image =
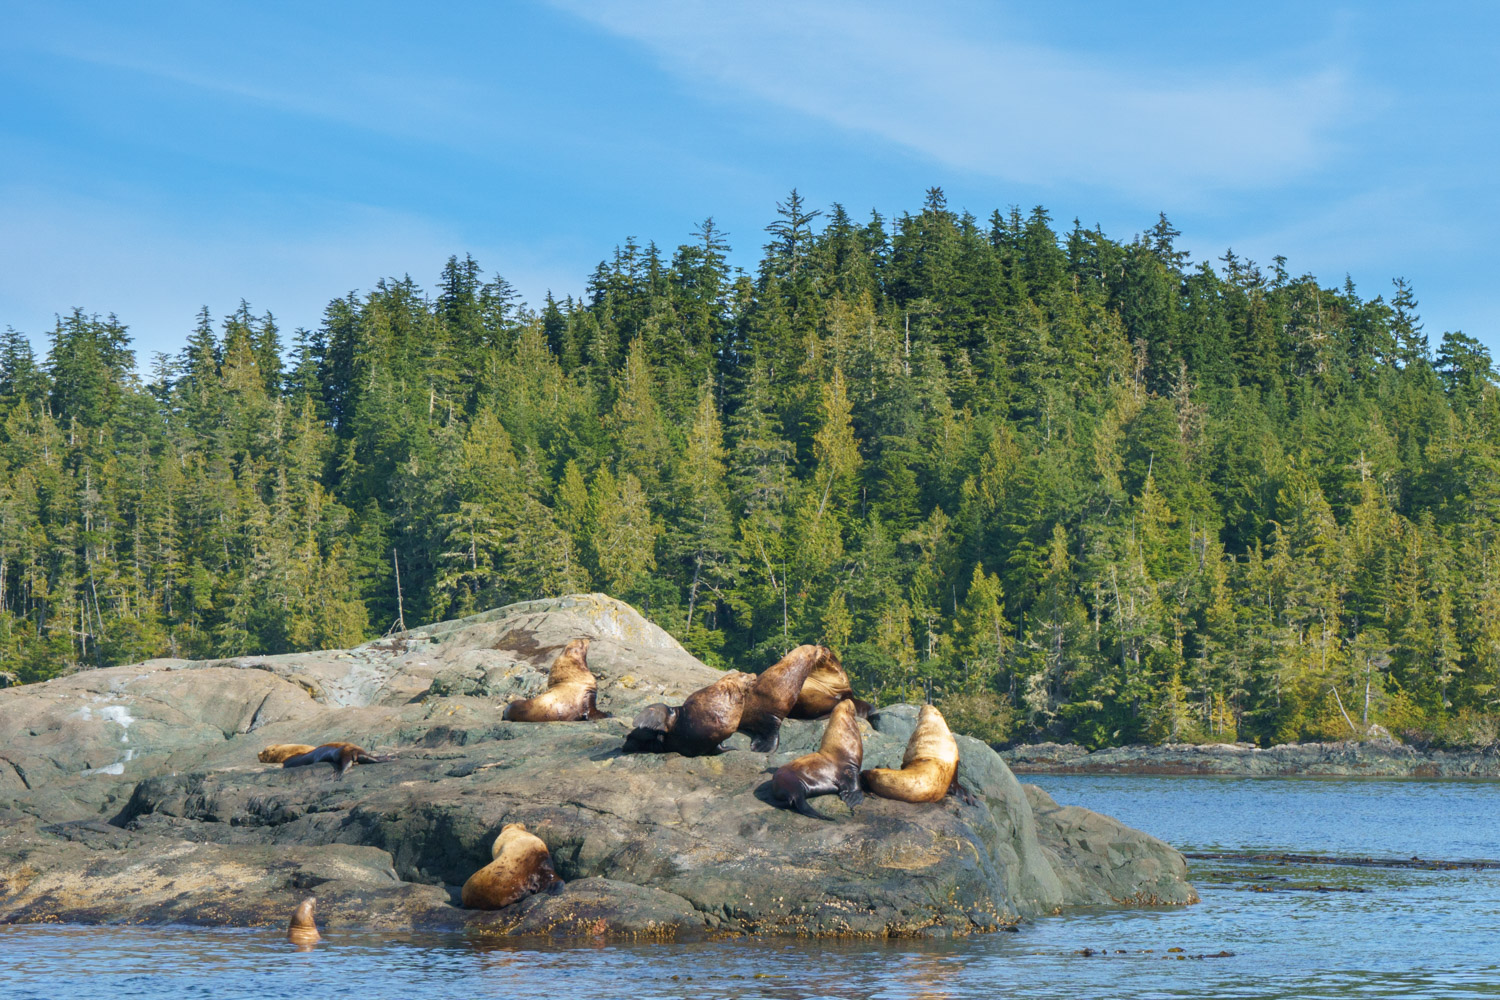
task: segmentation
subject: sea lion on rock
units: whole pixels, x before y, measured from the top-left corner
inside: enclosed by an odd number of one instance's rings
[[[471,875],[460,891],[463,908],[492,910],[502,908],[541,890],[559,891],[563,883],[554,870],[546,844],[541,839],[530,833],[522,823],[511,823],[504,826],[492,845],[492,862]]]
[[[336,770],[335,779],[342,779],[349,769],[356,764],[381,763],[393,760],[393,756],[371,754],[354,744],[345,742],[334,742],[325,744],[303,753],[285,758],[282,762],[283,768],[288,768],[326,762],[331,764]]]
[[[597,680],[587,666],[588,637],[570,641],[552,664],[546,689],[534,698],[517,700],[507,705],[502,717],[506,720],[528,722],[580,721],[610,717],[596,708]]]
[[[290,757],[310,752],[316,748],[312,745],[300,744],[274,744],[268,746],[259,752],[258,757],[259,762],[275,764],[282,763]]]
[[[940,802],[954,784],[959,755],[957,744],[940,711],[932,705],[923,705],[919,712],[916,726],[908,742],[900,769],[877,768],[864,771],[860,776],[863,787],[872,794],[885,798],[915,803]],[[968,791],[959,788],[960,792],[971,801]]]
[[[676,708],[660,703],[649,705],[636,714],[632,731],[625,737],[625,752],[676,752],[688,757],[718,753],[722,745],[739,727],[748,695],[756,680],[756,675],[733,670],[727,672],[713,684],[692,693],[681,706]]]
[[[797,703],[805,682],[817,667],[835,656],[827,647],[807,644],[797,647],[758,676],[747,700],[738,729],[752,737],[751,748],[759,752],[773,752],[778,747],[781,724]]]
[[[791,718],[808,719],[821,717],[828,714],[838,702],[847,699],[854,701],[857,715],[861,718],[867,718],[873,708],[869,703],[854,697],[849,678],[836,654],[830,649],[827,656],[820,660],[807,677],[789,714]]]
[[[818,751],[799,757],[776,770],[771,780],[771,793],[776,800],[801,813],[820,819],[830,819],[807,804],[808,797],[837,793],[851,809],[863,800],[859,779],[863,748],[856,708],[852,701],[845,699],[834,706]]]
[[[301,947],[309,947],[317,943],[321,938],[316,926],[314,914],[316,902],[315,897],[307,897],[298,905],[290,921],[287,937],[290,942]]]

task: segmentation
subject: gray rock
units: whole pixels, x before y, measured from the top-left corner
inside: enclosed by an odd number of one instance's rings
[[[1500,746],[1474,751],[1421,750],[1395,742],[1378,727],[1372,727],[1371,739],[1321,743],[1285,744],[1263,749],[1247,743],[1142,745],[1106,748],[1090,752],[1083,747],[1053,744],[1017,746],[1000,754],[1017,773],[1207,774],[1212,775],[1272,776],[1298,775],[1445,778],[1500,778]]]
[[[834,796],[815,799],[824,821],[773,807],[765,790],[771,769],[818,745],[823,722],[787,720],[776,755],[756,754],[738,736],[719,757],[620,754],[633,711],[655,700],[677,701],[718,676],[627,606],[598,594],[520,604],[345,651],[198,663],[163,661],[99,671],[0,692],[0,919],[280,924],[310,890],[326,925],[467,929],[506,935],[675,937],[698,934],[949,935],[996,928],[1030,916],[1103,901],[1191,901],[1181,857],[1164,844],[1085,811],[1048,808],[1047,820],[1001,759],[983,743],[960,736],[959,780],[977,799],[916,805],[869,797],[852,812]],[[547,843],[566,888],[491,914],[457,908],[457,886],[489,860],[489,845],[504,822],[522,821]],[[590,665],[600,680],[599,705],[617,717],[592,723],[525,724],[501,720],[504,700],[541,691],[551,661],[567,640],[591,636]],[[255,754],[269,743],[337,740],[397,756],[391,763],[356,766],[341,782],[323,765],[290,769],[259,764]],[[899,766],[917,708],[889,706],[863,726],[866,766]]]

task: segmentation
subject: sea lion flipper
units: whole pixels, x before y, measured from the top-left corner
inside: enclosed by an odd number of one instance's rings
[[[977,798],[973,792],[959,782],[955,778],[950,784],[947,794],[957,797],[963,804],[976,807],[979,803]]]
[[[857,784],[841,789],[839,793],[841,799],[852,809],[863,803],[864,795]]]
[[[591,707],[586,715],[586,719],[590,721],[612,718],[613,717],[610,713],[601,711],[595,707]]]
[[[766,753],[772,753],[776,751],[779,745],[779,735],[782,722],[780,718],[773,717],[767,721],[767,730],[753,735],[751,743],[751,751]]]

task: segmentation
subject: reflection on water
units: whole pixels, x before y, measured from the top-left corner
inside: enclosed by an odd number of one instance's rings
[[[1393,868],[1223,857],[1193,862],[1202,905],[1180,909],[1083,912],[1031,922],[1020,931],[951,942],[824,943],[768,941],[537,948],[455,935],[387,936],[326,931],[317,949],[299,954],[285,940],[285,930],[162,929],[66,926],[0,927],[0,998],[252,997],[256,998],[513,997],[747,998],[858,997],[957,999],[976,997],[1500,997],[1500,871]],[[1500,856],[1494,833],[1500,810],[1500,783],[1068,776],[1040,782],[1060,801],[1087,805],[1152,831],[1186,850],[1232,854],[1286,852],[1314,855],[1470,860]]]

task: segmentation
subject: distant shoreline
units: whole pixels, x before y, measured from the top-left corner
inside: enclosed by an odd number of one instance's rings
[[[999,753],[1016,774],[1099,774],[1281,776],[1299,775],[1440,778],[1500,778],[1500,748],[1472,751],[1419,750],[1393,741],[1347,741],[1323,743],[1285,744],[1263,749],[1249,744],[1178,744],[1125,746],[1089,751],[1082,746],[1051,743],[1016,746]]]

